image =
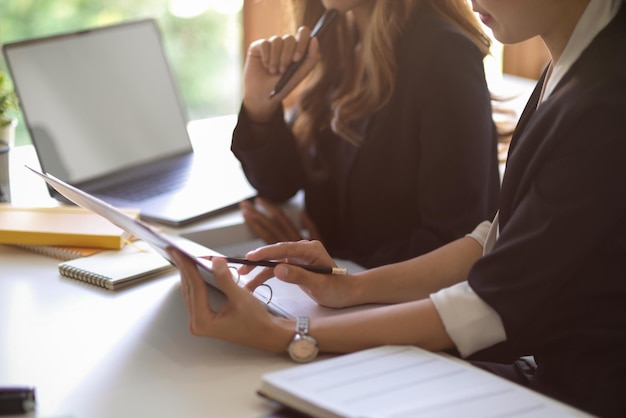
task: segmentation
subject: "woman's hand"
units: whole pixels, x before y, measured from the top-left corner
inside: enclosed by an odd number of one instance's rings
[[[265,123],[270,121],[272,116],[277,110],[281,102],[291,91],[313,68],[320,58],[318,41],[314,38],[310,38],[310,30],[305,27],[300,27],[296,35],[275,36],[268,39],[261,39],[254,42],[249,47],[244,68],[244,84],[243,105],[252,121],[258,123]],[[283,90],[270,99],[269,96],[280,77],[292,61],[299,61],[306,53],[306,59]],[[308,50],[307,54],[307,44],[310,44]]]
[[[299,267],[287,264],[281,264],[273,268],[267,268],[263,270],[247,283],[246,287],[252,291],[271,277],[275,277],[285,282],[297,285],[319,304],[325,306],[335,308],[349,307],[353,305],[355,286],[354,277],[349,275],[327,275],[310,272]],[[272,245],[266,246],[250,252],[245,256],[249,259],[255,261],[264,260],[273,260],[288,263],[311,264],[336,267],[336,264],[319,241],[300,241],[298,242],[282,242]],[[255,267],[251,266],[243,266],[238,270],[242,274],[247,274]]]
[[[253,232],[268,244],[272,244],[285,241],[298,241],[303,239],[299,229],[285,214],[279,207],[261,198],[256,198],[253,203],[249,201],[244,201],[240,203],[240,208],[246,224]],[[321,236],[316,226],[309,216],[306,211],[302,211],[300,218],[302,228],[308,232],[308,238],[312,240],[321,240]]]
[[[208,291],[210,291],[200,274],[195,263],[186,256],[175,250],[170,250],[169,253],[180,271],[182,292],[187,310],[189,314],[189,325],[192,335],[217,338],[227,341],[275,352],[280,352],[284,351],[293,335],[293,323],[271,315],[259,300],[254,297],[248,289],[240,288],[233,279],[225,260],[218,258],[213,258],[213,272],[217,283],[228,299],[218,311],[213,311],[209,304]]]

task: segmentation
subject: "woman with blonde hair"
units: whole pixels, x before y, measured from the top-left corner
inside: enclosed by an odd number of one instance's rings
[[[254,202],[244,202],[241,206],[246,223],[267,243],[300,239],[300,232],[277,207],[303,189],[306,201],[301,223],[310,238],[320,239],[334,257],[347,259],[368,267],[404,260],[432,250],[463,235],[477,223],[493,216],[499,192],[496,136],[482,62],[490,44],[466,0],[292,0],[292,8],[297,34],[258,40],[250,46],[244,72],[244,99],[231,147],[260,197]],[[338,9],[339,17],[320,39],[310,38],[310,29],[327,8]],[[290,63],[305,57],[302,65],[283,91],[269,99],[275,84]],[[302,81],[292,110],[283,109],[283,99]]]

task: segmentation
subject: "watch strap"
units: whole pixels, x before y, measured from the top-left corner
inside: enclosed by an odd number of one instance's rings
[[[310,320],[309,317],[303,316],[299,316],[301,317],[297,317],[296,328],[296,332],[301,335],[308,335],[309,329],[309,324]]]

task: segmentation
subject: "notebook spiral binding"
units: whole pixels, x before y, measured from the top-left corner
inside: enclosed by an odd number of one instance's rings
[[[111,279],[105,276],[96,273],[87,271],[73,266],[65,265],[59,266],[59,271],[63,276],[74,279],[93,285],[105,288],[107,288],[106,282]]]

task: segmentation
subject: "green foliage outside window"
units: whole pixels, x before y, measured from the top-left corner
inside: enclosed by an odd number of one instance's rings
[[[12,119],[17,116],[18,107],[17,100],[14,94],[13,87],[6,73],[0,70],[0,128],[11,123]]]
[[[187,108],[188,119],[194,119],[236,113],[239,108],[241,97],[241,61],[242,57],[241,0],[2,0],[0,4],[0,43],[8,42],[118,23],[124,21],[152,17],[157,19],[164,40],[166,52]],[[194,17],[185,18],[176,16],[172,10],[181,16],[185,10],[184,6],[195,8],[204,6],[204,11]],[[17,145],[30,142],[21,119],[16,136]]]

